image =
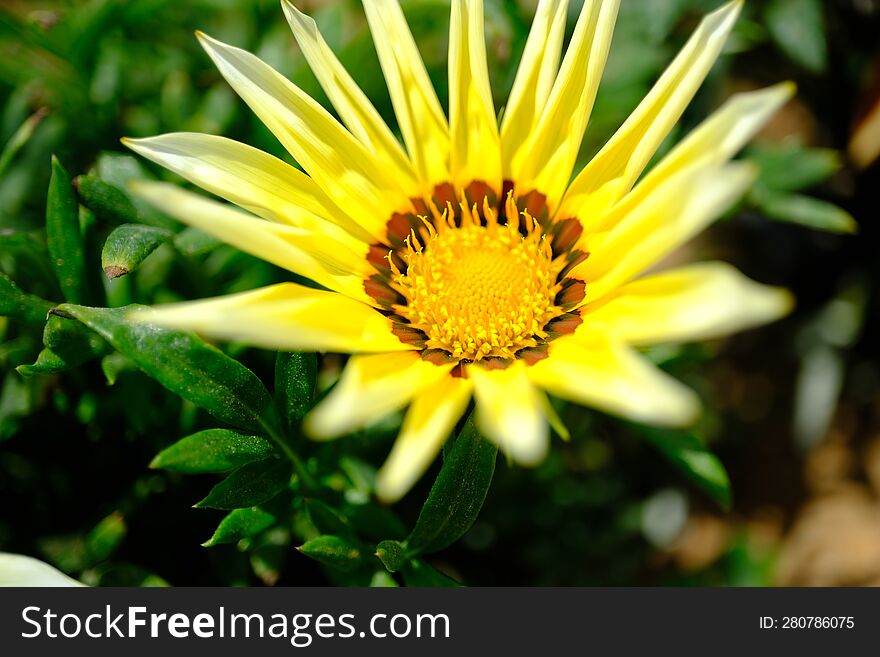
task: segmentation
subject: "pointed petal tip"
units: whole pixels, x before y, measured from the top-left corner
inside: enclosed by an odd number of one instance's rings
[[[786,93],[789,98],[793,97],[797,94],[798,88],[797,84],[794,80],[790,80],[779,83],[773,87],[778,88]]]
[[[704,17],[699,26],[698,30],[709,32],[708,38],[717,38],[726,39],[739,17],[744,4],[744,0],[732,0]]]
[[[195,35],[203,49],[210,55],[212,53],[220,50],[224,48],[230,48],[232,47],[219,40],[200,30],[196,30]]]
[[[385,504],[392,504],[400,500],[410,489],[413,484],[403,481],[400,477],[392,478],[383,468],[378,473],[375,486],[375,494],[379,501]]]
[[[656,424],[670,428],[684,429],[694,426],[702,416],[703,411],[703,407],[697,395],[691,391],[693,393],[683,398],[681,403],[678,407],[674,406],[670,406],[668,416],[664,419],[656,421]]]
[[[766,286],[766,302],[768,309],[767,318],[767,322],[773,322],[784,318],[793,312],[797,305],[797,300],[793,293],[787,288]]]
[[[325,414],[318,412],[320,406],[306,414],[301,426],[305,436],[311,440],[318,442],[324,442],[336,439],[342,435],[332,429]],[[333,418],[329,418],[331,422]]]
[[[301,11],[295,6],[291,0],[281,0],[282,9],[285,14],[289,19],[294,18],[310,18]]]

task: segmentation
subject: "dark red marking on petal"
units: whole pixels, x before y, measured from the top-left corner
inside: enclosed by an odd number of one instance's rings
[[[548,335],[547,341],[555,339],[561,336],[573,333],[583,322],[582,318],[578,313],[568,312],[550,321],[544,328]]]
[[[475,362],[475,364],[482,367],[487,370],[505,370],[513,364],[513,360],[494,357],[488,357]]]
[[[463,362],[459,362],[450,372],[450,376],[454,378],[468,378]]]
[[[399,305],[405,303],[404,297],[388,286],[382,279],[380,275],[377,274],[364,281],[364,289],[366,293],[384,308],[389,309],[395,305]]]
[[[410,234],[415,224],[413,220],[419,221],[415,215],[404,213],[395,213],[388,221],[386,227],[386,231],[388,239],[393,246],[400,246]]]
[[[583,234],[583,227],[580,221],[574,218],[569,218],[554,223],[551,229],[552,239],[551,246],[554,257],[567,252],[575,246]]]
[[[426,346],[427,336],[421,331],[409,325],[398,322],[392,322],[392,333],[405,344],[411,345],[423,350]]]
[[[460,200],[457,195],[454,186],[450,183],[446,182],[435,186],[432,196],[434,203],[441,212],[446,208],[447,203],[451,203],[456,209]]]
[[[525,362],[525,364],[529,366],[533,365],[541,360],[546,359],[549,355],[549,346],[546,342],[536,347],[531,347],[520,350],[517,354],[517,358]]]
[[[421,354],[422,359],[431,363],[439,366],[451,364],[457,362],[451,355],[449,352],[441,349],[426,349]]]
[[[521,212],[526,211],[540,223],[545,224],[549,216],[549,212],[546,195],[541,193],[536,190],[533,190],[517,198],[517,205]]]
[[[586,286],[584,282],[577,279],[569,278],[562,281],[562,288],[557,294],[554,301],[555,305],[559,306],[567,310],[579,303],[584,299]]]
[[[564,269],[560,272],[559,277],[561,279],[567,276],[570,271],[580,264],[588,259],[590,254],[587,252],[579,250],[573,250],[566,256],[568,261]]]
[[[495,189],[490,186],[484,181],[477,180],[472,182],[465,188],[464,193],[469,205],[472,206],[476,204],[481,215],[483,210],[484,199],[488,199],[490,207],[497,206],[498,200]]]

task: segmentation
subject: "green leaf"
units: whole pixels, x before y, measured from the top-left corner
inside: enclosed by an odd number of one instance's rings
[[[0,154],[0,178],[4,175],[9,165],[21,149],[30,139],[35,129],[49,111],[45,107],[40,109],[25,120],[23,124],[18,128],[8,141]]]
[[[772,0],[766,8],[764,14],[765,23],[773,39],[788,57],[807,70],[816,74],[826,72],[828,64],[828,56],[822,4],[820,0]]]
[[[183,255],[192,257],[207,253],[221,245],[223,242],[208,234],[193,228],[187,228],[177,234],[174,240],[174,247]]]
[[[166,229],[138,224],[124,224],[114,229],[108,237],[102,251],[102,267],[107,276],[111,280],[127,274],[134,270],[138,265],[158,247],[173,237],[173,233]]]
[[[35,362],[29,365],[20,365],[15,368],[20,375],[27,378],[42,374],[50,374],[67,370],[75,366],[70,364],[63,358],[48,348],[40,351]]]
[[[445,587],[461,587],[462,585],[437,570],[423,561],[415,559],[404,566],[400,572],[407,587],[430,587],[434,588]]]
[[[101,357],[113,350],[109,344],[98,335],[80,323],[67,320],[55,315],[50,315],[46,323],[43,334],[43,342],[46,348],[40,352],[35,364],[20,366],[17,370],[25,376],[63,371],[76,367],[92,359]]]
[[[70,321],[53,314],[47,319],[43,334],[43,342],[45,346],[59,353],[65,350],[74,351],[92,351],[96,353],[109,350],[109,345],[98,335],[80,323]]]
[[[118,352],[114,352],[101,359],[101,367],[107,381],[108,385],[114,385],[119,376],[123,371],[136,369],[134,363],[126,356]]]
[[[253,507],[236,509],[231,511],[221,522],[210,539],[201,545],[205,547],[210,547],[221,544],[235,543],[242,539],[252,537],[269,528],[276,522],[275,516],[259,507]]]
[[[0,316],[8,316],[31,324],[43,324],[49,312],[55,304],[38,297],[24,292],[8,277],[0,272]]]
[[[180,227],[178,223],[138,197],[129,196],[126,191],[129,183],[135,180],[150,179],[154,178],[142,165],[138,159],[130,155],[112,152],[103,152],[98,157],[96,167],[97,173],[100,180],[113,187],[118,193],[123,195],[135,209],[136,213],[134,217],[138,222],[176,231]],[[130,211],[124,201],[118,201],[117,211],[122,210],[123,214]],[[118,223],[131,221],[132,217],[127,219],[119,219]]]
[[[377,570],[373,575],[369,583],[369,587],[374,588],[388,588],[399,587],[399,585],[387,571],[383,570]]]
[[[86,545],[91,563],[95,563],[106,560],[115,551],[126,535],[127,529],[123,516],[119,512],[115,512],[104,519],[86,536]]]
[[[137,210],[126,194],[116,187],[93,175],[83,175],[77,177],[73,182],[81,203],[94,212],[97,217],[103,221],[116,224],[123,224],[127,222],[138,222],[140,218]]]
[[[801,195],[789,194],[765,193],[756,196],[758,206],[769,218],[779,221],[796,224],[810,228],[827,232],[846,234],[852,234],[857,232],[858,226],[854,218],[844,210],[828,202]]]
[[[350,505],[346,511],[346,516],[357,532],[371,540],[379,540],[387,538],[402,539],[409,533],[404,525],[390,509],[372,503]]]
[[[264,437],[248,435],[225,429],[208,429],[183,438],[160,452],[150,464],[150,468],[171,470],[188,474],[224,472],[254,461],[265,460],[275,454],[275,447]]]
[[[341,537],[334,535],[323,535],[308,541],[296,549],[301,553],[326,565],[348,572],[354,570],[362,564],[364,555],[360,548],[356,545]]]
[[[314,498],[305,498],[304,504],[310,520],[319,533],[324,534],[336,534],[346,536],[353,534],[352,528],[347,519],[334,509],[322,501]]]
[[[211,508],[229,510],[259,505],[273,498],[290,485],[291,467],[288,461],[275,458],[249,463],[240,467],[213,488],[206,497],[195,505],[196,508]]]
[[[270,395],[256,375],[240,363],[190,333],[162,329],[142,322],[130,321],[129,315],[136,306],[111,309],[90,308],[72,305],[63,305],[56,310],[79,320],[103,337],[118,351],[129,357],[139,368],[171,391],[207,411],[222,421],[254,433],[276,432],[279,424]]]
[[[841,167],[841,158],[838,152],[832,149],[808,148],[796,143],[784,143],[771,146],[756,146],[749,150],[748,157],[759,165],[761,170],[758,185],[772,191],[795,191],[811,187],[826,180]]]
[[[85,261],[78,212],[78,206],[68,174],[54,155],[52,161],[52,171],[47,198],[46,223],[47,240],[52,266],[66,300],[73,303],[80,303],[84,301]]]
[[[435,482],[423,507],[413,530],[406,542],[410,555],[441,550],[456,541],[471,527],[484,503],[494,472],[498,446],[480,436],[471,417],[458,437]]]
[[[381,542],[377,546],[376,555],[380,560],[389,572],[396,572],[406,563],[406,547],[403,543],[393,540],[386,540]]]
[[[706,448],[704,444],[695,436],[689,433],[640,427],[643,437],[654,446],[671,462],[676,466],[692,481],[726,510],[730,508],[732,493],[729,479],[724,467],[718,458]]]
[[[313,353],[279,352],[276,357],[275,378],[275,391],[276,401],[282,416],[287,424],[288,428],[298,425],[312,406],[316,386],[317,368],[317,356]]]

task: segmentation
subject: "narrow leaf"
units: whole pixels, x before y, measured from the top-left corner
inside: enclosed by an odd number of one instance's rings
[[[129,319],[129,314],[134,307],[108,309],[90,308],[72,305],[62,305],[57,311],[79,320],[103,337],[118,351],[129,357],[140,369],[176,394],[206,410],[219,419],[254,433],[277,430],[278,420],[269,394],[258,377],[240,363],[190,333],[163,329]]]
[[[210,539],[201,545],[205,547],[210,547],[221,544],[235,543],[242,539],[252,537],[269,528],[276,522],[275,516],[259,507],[253,507],[236,509],[231,511],[221,522]]]
[[[19,127],[6,144],[0,154],[0,176],[3,176],[9,165],[21,149],[31,138],[36,128],[42,120],[48,113],[48,109],[43,107],[25,120],[23,124]]]
[[[406,562],[406,546],[398,541],[390,540],[381,541],[377,546],[376,555],[380,560],[389,572],[397,572]]]
[[[276,401],[282,417],[290,428],[298,425],[305,415],[312,407],[316,385],[317,367],[317,356],[313,353],[279,352],[276,357],[275,380],[275,391]]]
[[[174,236],[171,231],[161,228],[139,224],[124,224],[114,229],[108,237],[104,245],[101,258],[104,271],[109,279],[114,279],[127,274],[134,270],[139,264],[157,248]]]
[[[183,438],[159,453],[150,464],[150,468],[171,470],[188,474],[224,472],[251,462],[267,459],[275,453],[275,447],[264,437],[248,435],[225,429],[209,429]]]
[[[33,295],[24,292],[8,277],[0,272],[0,316],[8,316],[28,323],[41,324],[45,322],[47,315],[55,304]]]
[[[78,213],[78,206],[68,174],[54,155],[52,161],[52,171],[47,198],[46,223],[47,240],[52,266],[66,300],[73,303],[82,303],[84,298],[85,262]]]
[[[795,191],[811,187],[826,180],[842,167],[840,153],[832,149],[816,148],[808,148],[796,143],[783,143],[770,146],[764,145],[754,147],[749,150],[748,157],[760,166],[761,171],[759,180],[757,184],[774,191]]]
[[[123,224],[127,222],[136,222],[140,220],[139,213],[127,195],[114,186],[93,175],[83,175],[76,178],[73,183],[78,194],[80,202],[104,222]]]
[[[369,583],[369,587],[374,588],[395,588],[400,586],[386,570],[377,570],[373,575]]]
[[[407,587],[431,587],[435,588],[446,587],[461,587],[462,585],[437,570],[423,561],[415,559],[404,566],[400,572]]]
[[[783,51],[795,62],[812,73],[823,73],[828,67],[828,52],[826,39],[822,4],[821,0],[771,0],[764,13],[765,23],[772,37]]]
[[[179,229],[179,223],[167,216],[145,201],[129,195],[126,190],[133,180],[155,179],[138,159],[130,155],[113,152],[103,152],[98,156],[96,167],[98,178],[106,184],[114,188],[117,192],[125,197],[136,212],[135,219],[131,217],[126,219],[121,218],[115,223],[122,223],[134,220],[143,223],[175,231]],[[125,202],[121,201],[117,206],[117,217],[124,215],[130,211]],[[99,202],[95,199],[90,201],[93,206]]]
[[[858,226],[853,217],[844,210],[830,203],[810,197],[792,194],[785,194],[765,193],[758,196],[758,204],[761,210],[771,219],[796,224],[818,230],[835,233],[850,234],[857,232]]]
[[[310,520],[319,533],[324,534],[336,534],[344,536],[352,535],[353,531],[347,519],[329,505],[320,500],[312,498],[308,498],[303,501]]]
[[[718,458],[706,448],[704,444],[695,436],[688,433],[640,427],[641,432],[645,439],[657,448],[670,462],[676,466],[694,483],[725,509],[730,509],[732,495],[730,482],[726,470]]]
[[[27,378],[42,374],[50,374],[67,370],[75,366],[70,364],[63,358],[50,349],[47,348],[40,351],[35,362],[29,365],[20,365],[15,368],[20,375]]]
[[[323,535],[308,541],[297,549],[303,554],[324,564],[345,571],[352,571],[362,564],[363,554],[359,547],[341,537],[333,535]]]
[[[269,500],[288,487],[291,475],[290,464],[284,460],[272,458],[244,465],[236,470],[213,488],[206,497],[195,505],[196,508],[212,508],[229,510],[259,505]]]
[[[456,541],[471,527],[484,503],[494,473],[497,449],[495,444],[483,438],[476,429],[471,416],[458,437],[435,482],[423,507],[413,530],[406,542],[410,555],[441,550]]]
[[[136,369],[134,363],[126,356],[118,352],[114,352],[101,359],[101,367],[107,381],[108,385],[113,385],[117,382],[118,377],[123,371]]]
[[[191,257],[206,254],[219,246],[223,243],[216,238],[203,232],[193,228],[187,228],[178,233],[174,240],[174,246],[182,255]]]
[[[122,542],[127,532],[127,529],[124,518],[119,512],[114,512],[99,523],[86,537],[86,546],[92,563],[103,561],[110,557]]]
[[[22,375],[27,376],[57,372],[71,369],[91,360],[108,354],[112,349],[109,344],[98,335],[80,323],[66,320],[56,315],[50,315],[43,330],[43,342],[46,348],[40,352],[35,363],[17,368]]]

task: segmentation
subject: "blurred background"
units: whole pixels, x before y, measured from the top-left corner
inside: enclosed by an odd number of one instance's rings
[[[729,473],[734,497],[728,510],[695,485],[656,450],[657,433],[576,407],[558,406],[574,440],[557,441],[546,464],[532,471],[500,463],[483,512],[466,537],[431,561],[438,569],[470,585],[880,585],[880,215],[880,0],[749,0],[727,49],[669,141],[671,145],[732,93],[791,79],[800,91],[744,154],[761,165],[761,179],[743,203],[675,258],[724,259],[759,281],[791,288],[799,301],[795,312],[782,322],[721,341],[651,350],[650,357],[698,391],[707,409],[692,435],[715,451]],[[28,292],[56,301],[62,298],[47,266],[44,223],[51,153],[74,175],[91,173],[120,189],[133,176],[173,177],[125,154],[118,138],[184,130],[226,135],[289,160],[279,145],[225,84],[193,37],[195,29],[254,52],[329,106],[296,46],[276,0],[5,0],[0,11],[0,270]],[[156,452],[191,431],[210,426],[203,413],[169,393],[116,354],[56,373],[24,375],[15,368],[33,363],[42,346],[42,328],[0,320],[0,550],[34,555],[91,584],[225,585],[320,584],[332,581],[316,563],[293,551],[283,527],[237,545],[201,547],[223,515],[216,511],[190,508],[216,479],[209,475],[186,477],[147,469]],[[581,155],[585,162],[626,118],[716,0],[623,0],[612,52]],[[83,220],[92,237],[94,285],[110,306],[200,297],[257,287],[290,276],[220,244],[191,235],[156,250],[134,274],[110,283],[100,273],[100,244],[111,226],[99,214]],[[360,4],[355,0],[298,0],[370,98],[394,126],[390,103]],[[485,0],[488,47],[496,107],[504,106],[537,1]],[[401,1],[442,102],[446,103],[447,0]],[[400,420],[395,418],[345,441],[365,464],[379,465]],[[223,348],[271,381],[273,354],[231,345]],[[410,528],[432,480],[430,475],[394,509]],[[328,356],[321,361],[322,380],[331,382],[341,360]],[[582,3],[571,1],[569,32]]]

